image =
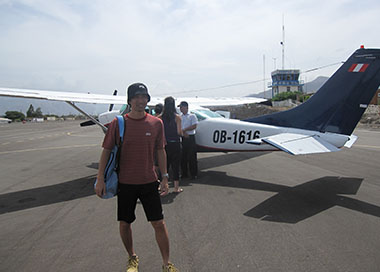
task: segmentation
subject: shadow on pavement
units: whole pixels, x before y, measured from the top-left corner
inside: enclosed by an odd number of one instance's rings
[[[335,206],[343,207],[374,216],[380,217],[380,207],[343,195],[355,195],[358,191],[363,180],[359,178],[327,176],[300,184],[293,187],[259,181],[228,176],[224,172],[208,171],[199,179],[190,181],[190,183],[195,183],[246,189],[272,192],[276,192],[276,194],[243,214],[247,216],[267,221],[286,223],[296,223],[306,219]]]
[[[193,180],[185,179],[181,181],[181,186],[190,186],[194,184],[202,184],[271,192],[276,194],[243,214],[244,215],[262,220],[286,223],[295,223],[299,222],[335,206],[343,207],[374,216],[380,217],[380,207],[344,195],[356,195],[364,179],[357,178],[328,176],[305,182],[294,187],[266,182],[229,176],[225,172],[215,171],[200,171],[200,178]],[[94,195],[93,183],[96,175],[86,177],[58,184],[9,193],[0,195],[0,214],[22,210],[76,199]],[[260,156],[266,153],[230,153],[200,159],[200,169],[202,170],[238,162]],[[172,193],[162,199],[162,204],[168,204],[173,203],[178,194]],[[94,163],[87,167],[96,168],[98,164]]]
[[[96,175],[93,175],[54,185],[47,186],[25,190],[4,194],[0,195],[0,214],[22,210],[36,207],[48,205],[65,201],[68,201],[89,196],[94,195],[94,189],[93,185],[95,180]]]
[[[218,167],[231,164],[236,163],[254,158],[267,154],[269,153],[265,152],[233,152],[231,153],[216,153],[217,155],[211,157],[207,157],[199,158],[198,161],[198,167],[199,171],[216,167]]]

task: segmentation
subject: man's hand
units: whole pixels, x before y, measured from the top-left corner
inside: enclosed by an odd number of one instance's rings
[[[169,192],[168,179],[167,177],[163,177],[161,183],[161,191],[160,196],[166,196]]]
[[[95,189],[95,192],[98,197],[102,198],[102,196],[106,194],[106,188],[105,183],[103,179],[98,179],[97,182]]]
[[[104,171],[109,158],[111,153],[111,150],[110,150],[103,148],[99,162],[98,170],[97,181],[95,188],[95,192],[97,196],[101,198],[103,196],[106,194],[106,188],[104,180]]]

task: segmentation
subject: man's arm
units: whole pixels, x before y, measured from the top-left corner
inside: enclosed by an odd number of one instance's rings
[[[101,197],[106,194],[104,178],[104,174],[105,168],[110,156],[111,150],[110,150],[103,148],[103,150],[100,157],[98,168],[97,183],[95,189],[97,196]]]
[[[189,126],[183,129],[183,132],[184,136],[188,136],[187,133],[187,131],[195,130],[197,127],[198,122],[197,118],[193,113],[192,115],[191,113],[190,118],[192,125]]]
[[[183,135],[182,128],[182,120],[180,116],[178,115],[176,115],[176,118],[175,118],[177,126],[177,133],[180,137],[181,136]]]
[[[194,124],[188,127],[183,129],[184,132],[189,131],[196,129],[197,125],[198,124]]]
[[[198,124],[194,124],[182,130],[182,135],[185,137],[189,137],[188,133],[186,132],[189,131],[196,129],[197,125]]]
[[[167,171],[167,167],[166,154],[165,149],[158,149],[157,152],[157,157],[159,168],[162,174],[161,189],[161,196],[163,196],[167,195],[169,191],[168,180]]]

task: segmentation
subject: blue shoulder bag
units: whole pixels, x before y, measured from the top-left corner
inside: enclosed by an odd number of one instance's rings
[[[117,194],[118,188],[118,181],[119,163],[121,148],[123,142],[124,130],[124,117],[119,115],[117,116],[120,135],[119,145],[115,145],[110,154],[110,156],[106,165],[104,173],[104,180],[106,187],[106,194],[101,197],[104,199],[113,198]],[[97,178],[94,186],[95,187],[97,183]]]

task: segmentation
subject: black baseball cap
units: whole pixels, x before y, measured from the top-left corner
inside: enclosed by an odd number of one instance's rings
[[[128,105],[130,101],[130,100],[137,95],[138,95],[142,94],[147,96],[148,100],[149,103],[150,99],[150,95],[149,95],[147,87],[142,83],[135,83],[129,86],[127,91],[128,95]]]
[[[179,107],[188,107],[188,103],[186,101],[182,101],[179,105]]]

